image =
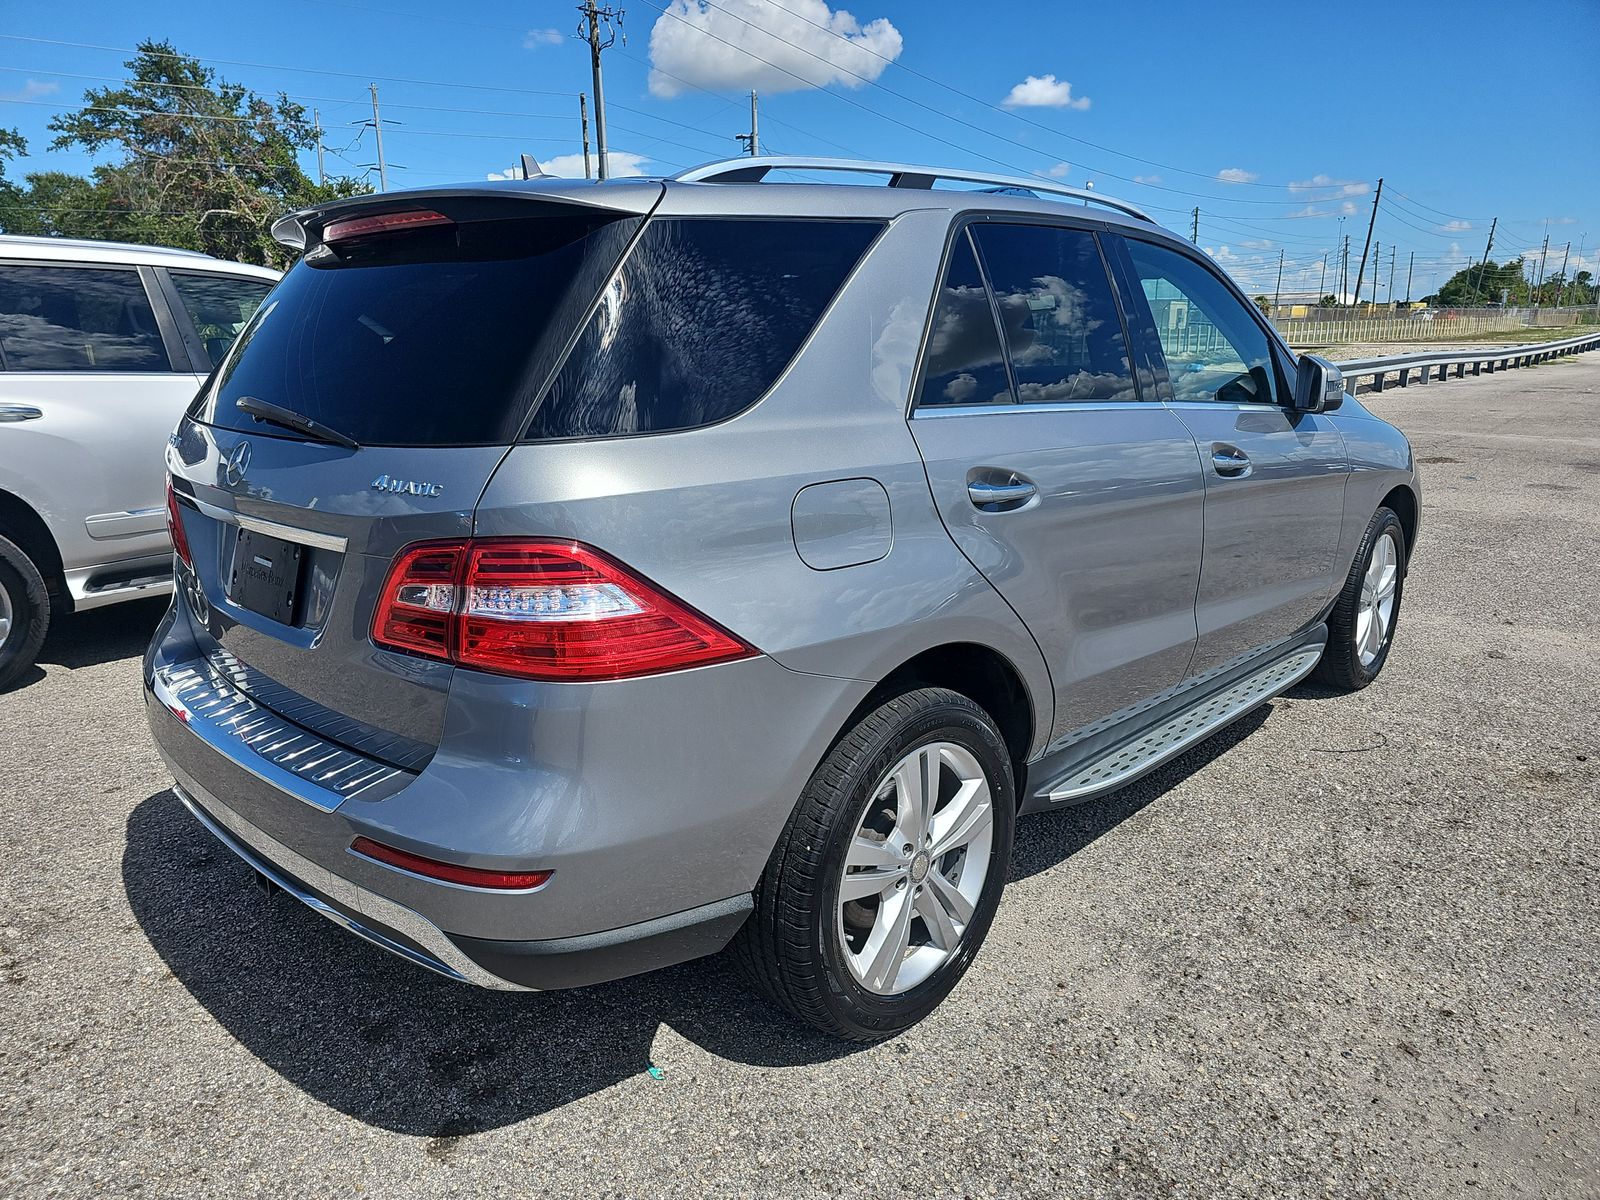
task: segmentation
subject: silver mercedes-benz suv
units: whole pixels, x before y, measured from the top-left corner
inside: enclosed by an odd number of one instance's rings
[[[1044,183],[893,164],[752,158],[704,167],[670,179],[477,185],[363,197],[284,217],[274,233],[303,252],[202,390],[168,447],[177,594],[144,663],[150,724],[186,806],[259,874],[349,930],[434,971],[487,988],[548,989],[615,978],[733,947],[769,998],[832,1035],[867,1041],[904,1029],[939,1003],[977,954],[1002,893],[1017,816],[1079,802],[1127,783],[1313,672],[1336,689],[1364,687],[1385,665],[1420,509],[1409,443],[1347,394],[1332,364],[1292,353],[1240,290],[1197,250],[1122,202]],[[815,182],[821,172],[857,172],[885,187]]]

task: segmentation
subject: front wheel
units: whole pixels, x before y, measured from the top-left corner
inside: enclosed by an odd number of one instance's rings
[[[925,1017],[960,980],[986,935],[1003,889],[1011,848],[1016,806],[1010,755],[990,716],[970,699],[952,691],[930,688],[912,691],[883,703],[847,733],[813,774],[757,888],[755,911],[739,935],[736,952],[762,992],[805,1022],[834,1036],[865,1043],[894,1035]]]
[[[0,692],[8,687],[31,666],[50,624],[50,596],[39,570],[17,544],[0,537]]]
[[[1319,682],[1342,691],[1356,691],[1373,682],[1387,661],[1399,612],[1406,572],[1406,544],[1403,526],[1394,511],[1384,507],[1375,512],[1356,555],[1349,574],[1328,621],[1329,640],[1314,676]]]

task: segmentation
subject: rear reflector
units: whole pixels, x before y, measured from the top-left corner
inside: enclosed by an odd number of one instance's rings
[[[466,886],[506,890],[526,890],[540,887],[553,875],[553,871],[510,872],[467,867],[443,862],[388,846],[365,837],[357,837],[350,846],[353,852],[382,863],[434,879]]]
[[[372,638],[379,646],[445,660],[481,671],[549,681],[595,681],[636,677],[750,657],[757,651],[698,612],[662,592],[598,550],[569,541],[486,539],[416,545],[401,552],[390,572],[373,617]]]
[[[184,564],[192,569],[193,565],[192,556],[179,510],[176,494],[169,475],[166,486],[167,520],[169,535],[174,550],[178,557]]]
[[[401,232],[418,228],[453,224],[452,219],[432,210],[409,210],[333,221],[323,229],[322,242],[329,244],[372,235]]]

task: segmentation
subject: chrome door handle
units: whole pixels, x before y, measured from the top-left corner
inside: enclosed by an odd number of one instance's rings
[[[1215,472],[1223,477],[1238,478],[1248,475],[1251,469],[1251,462],[1247,455],[1236,447],[1221,443],[1214,443],[1213,448],[1212,461]]]
[[[1030,481],[1013,476],[1011,482],[999,483],[980,478],[968,481],[967,489],[971,502],[977,507],[985,511],[1005,511],[1020,507],[1037,495],[1037,486]]]
[[[44,414],[42,410],[29,405],[17,404],[0,404],[0,423],[13,423],[41,418]]]

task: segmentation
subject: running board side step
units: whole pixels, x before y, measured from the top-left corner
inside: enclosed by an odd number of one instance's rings
[[[1037,791],[1053,806],[1082,801],[1123,786],[1184,752],[1257,706],[1293,686],[1312,671],[1322,655],[1322,644],[1300,649],[1173,714],[1137,736],[1113,746],[1086,763],[1078,764]]]

